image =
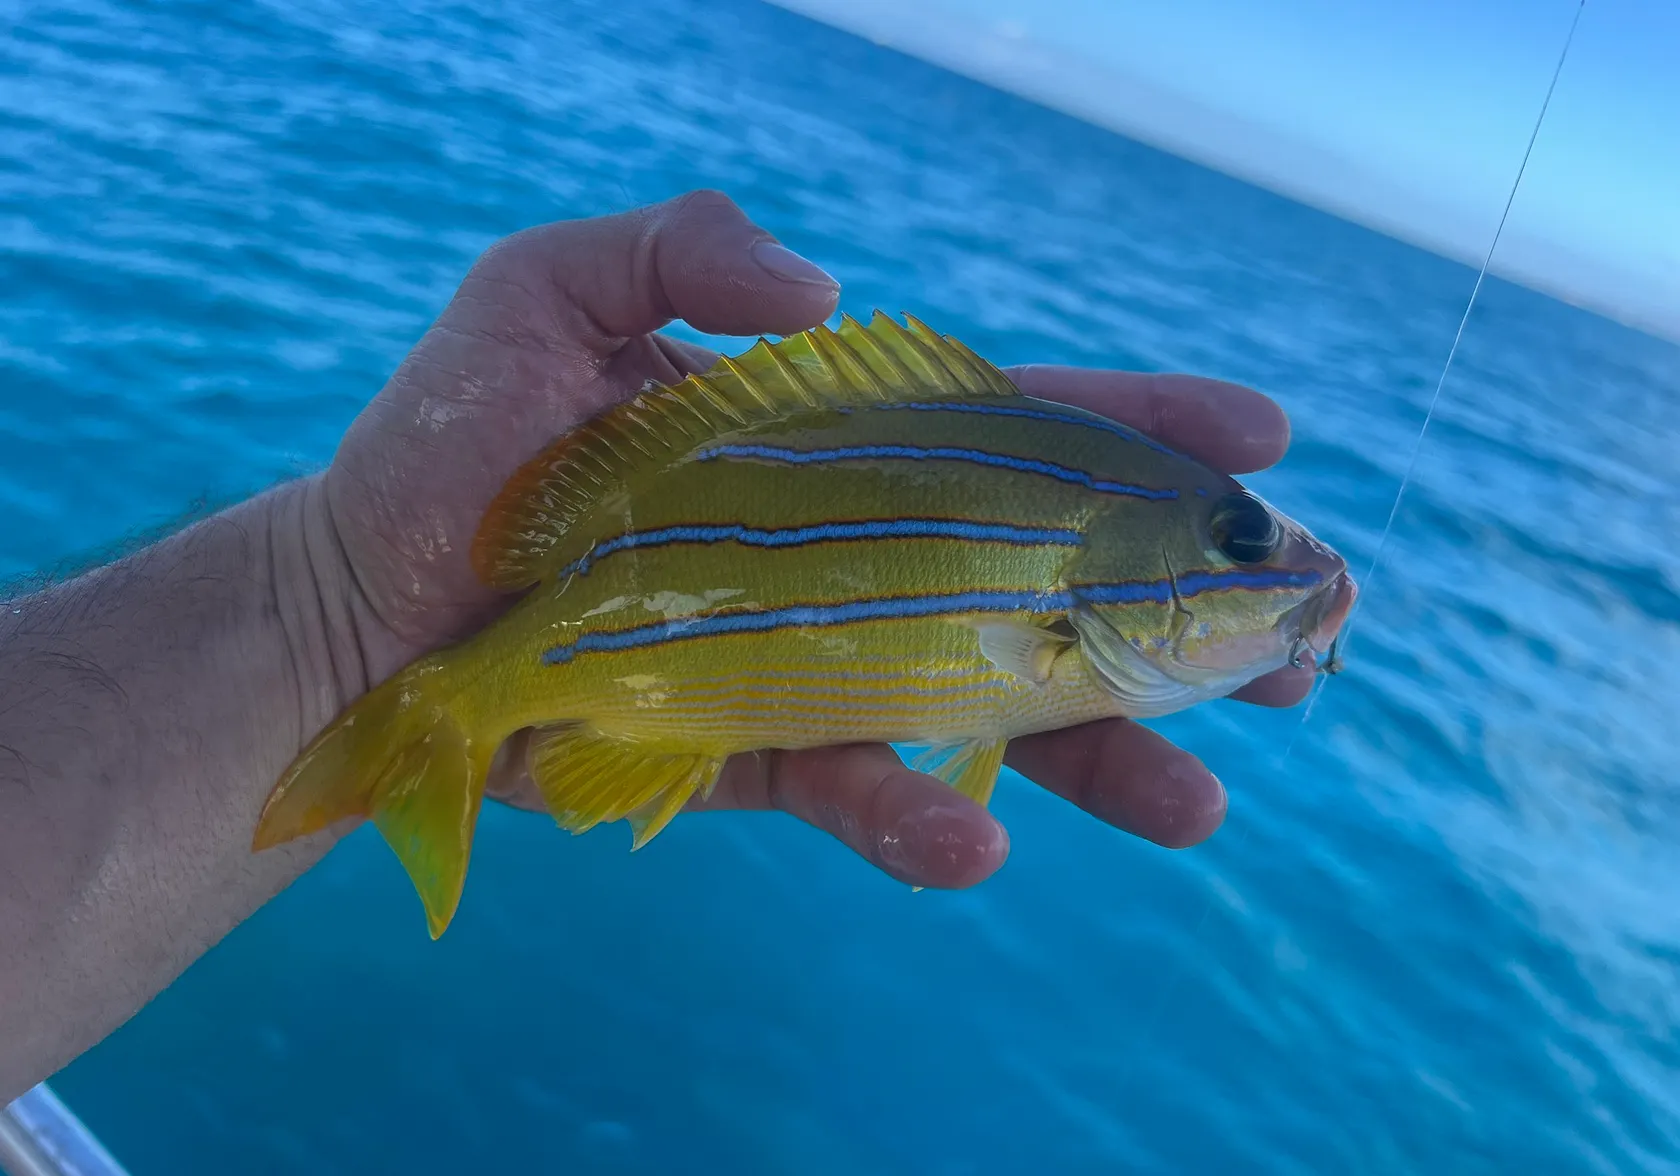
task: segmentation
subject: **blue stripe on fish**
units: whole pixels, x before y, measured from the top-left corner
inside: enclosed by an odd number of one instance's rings
[[[826,605],[797,605],[752,612],[721,613],[710,616],[679,618],[619,630],[584,633],[573,642],[554,646],[543,655],[548,664],[564,663],[579,653],[622,650],[686,638],[769,631],[787,627],[820,627],[880,619],[904,619],[965,612],[1033,612],[1060,611],[1072,605],[1071,595],[1066,592],[1015,591],[974,591],[934,595],[876,598]]]
[[[1176,489],[1159,489],[1099,479],[1086,472],[1035,459],[1022,458],[965,448],[894,445],[861,445],[828,449],[802,450],[773,446],[740,444],[719,446],[699,451],[695,460],[705,461],[720,458],[759,458],[796,464],[821,464],[837,461],[878,459],[951,460],[1044,475],[1100,492],[1156,500],[1170,500],[1179,497]]]
[[[1180,457],[1180,453],[1133,428],[1101,417],[1091,417],[1040,409],[991,404],[952,402],[916,402],[912,403],[884,403],[870,406],[871,410],[878,409],[888,410],[899,409],[930,412],[949,412],[1033,419],[1097,429],[1133,442],[1137,442],[1166,455]]]
[[[670,619],[618,630],[586,633],[571,642],[557,645],[544,652],[543,661],[550,665],[567,663],[580,653],[621,651],[681,639],[765,632],[783,628],[823,627],[883,619],[907,619],[977,612],[1063,613],[1078,604],[1114,604],[1172,600],[1173,580],[1158,581],[1084,585],[1070,591],[979,591],[866,599],[827,605],[794,605],[753,612],[746,611]],[[1317,572],[1239,571],[1187,574],[1176,582],[1179,597],[1219,590],[1309,586],[1322,580]]]
[[[1177,578],[1178,591],[1181,597],[1194,596],[1205,592],[1233,589],[1261,590],[1289,587],[1310,587],[1323,581],[1322,573],[1315,570],[1296,571],[1231,569],[1219,572],[1188,572]]]
[[[1176,593],[1182,599],[1212,591],[1277,589],[1310,587],[1323,581],[1322,574],[1316,571],[1256,570],[1234,569],[1220,572],[1190,572],[1176,579]],[[1174,595],[1175,581],[1164,578],[1160,580],[1075,586],[1072,593],[1079,602],[1089,604],[1169,603]]]
[[[737,524],[719,525],[679,525],[638,532],[630,532],[602,542],[557,573],[560,578],[587,572],[595,563],[620,550],[688,543],[706,544],[731,541],[764,548],[796,547],[818,542],[906,538],[942,538],[968,542],[994,542],[1025,546],[1041,545],[1078,547],[1084,538],[1078,530],[925,518],[844,521],[778,529],[759,529]]]

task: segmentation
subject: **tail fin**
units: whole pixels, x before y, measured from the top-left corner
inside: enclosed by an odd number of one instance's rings
[[[439,938],[453,917],[463,889],[473,837],[494,745],[474,740],[451,708],[459,694],[444,668],[429,660],[411,665],[355,702],[307,746],[285,773],[265,803],[252,844],[259,851],[321,830],[345,817],[370,817],[404,866],[425,907],[432,938]]]

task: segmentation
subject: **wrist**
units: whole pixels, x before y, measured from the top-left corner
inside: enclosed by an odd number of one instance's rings
[[[218,939],[326,853],[342,829],[255,855],[251,847],[258,812],[273,783],[303,745],[369,684],[372,660],[362,638],[373,631],[322,503],[321,480],[306,478],[224,511],[123,560],[9,605],[0,628],[0,957],[0,1038],[10,1047],[0,1059],[0,1097],[41,1079],[120,1023]]]
[[[371,607],[346,550],[331,507],[325,473],[293,482],[275,493],[270,512],[269,570],[274,606],[283,635],[289,673],[294,686],[303,745],[354,700],[399,668],[411,656]]]

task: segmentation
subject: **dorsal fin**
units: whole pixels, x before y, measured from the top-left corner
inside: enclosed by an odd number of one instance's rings
[[[555,440],[509,479],[485,514],[472,548],[473,567],[488,585],[511,590],[529,586],[560,565],[559,549],[565,532],[633,471],[653,467],[719,435],[807,411],[913,399],[1003,398],[1021,395],[1006,376],[958,341],[938,335],[912,316],[905,315],[908,329],[877,310],[867,326],[846,315],[838,331],[821,326],[774,343],[762,339],[743,355],[722,358],[711,369],[670,386],[651,388]]]

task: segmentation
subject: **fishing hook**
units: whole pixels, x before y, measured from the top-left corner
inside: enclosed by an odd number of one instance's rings
[[[1341,636],[1339,632],[1333,639],[1321,662],[1316,656],[1319,652],[1304,635],[1296,637],[1291,647],[1287,663],[1292,667],[1299,669],[1313,669],[1315,673],[1332,675],[1340,673],[1344,669],[1345,665],[1340,653]],[[1303,656],[1306,651],[1311,651],[1315,656],[1315,664],[1309,665]]]

